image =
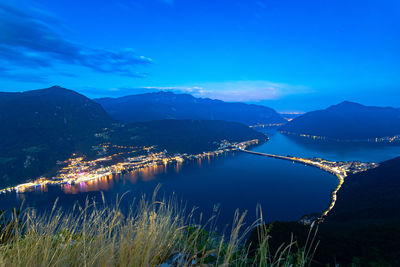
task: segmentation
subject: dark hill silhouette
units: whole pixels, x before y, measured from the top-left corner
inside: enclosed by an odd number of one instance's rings
[[[358,258],[359,266],[371,266],[373,262],[377,266],[400,266],[400,245],[398,241],[400,237],[400,216],[399,212],[400,204],[400,196],[399,192],[400,188],[400,157],[383,162],[379,167],[360,173],[348,176],[338,193],[336,205],[321,226],[320,231],[326,235],[325,240],[321,240],[321,250],[328,251],[335,256],[337,262],[349,263]]]
[[[167,119],[184,119],[207,120],[221,120],[239,122],[248,125],[253,125],[259,123],[282,123],[286,122],[277,112],[270,108],[258,105],[251,105],[243,103],[229,103],[218,100],[214,100],[206,98],[196,98],[187,94],[177,94],[170,92],[156,92],[136,95],[132,95],[118,98],[106,98],[96,99],[112,117],[121,122],[128,123],[134,122]]]
[[[378,166],[380,167],[346,177],[345,182],[338,193],[338,199],[333,210],[327,218],[327,222],[350,223],[355,222],[359,223],[364,222],[384,222],[388,220],[400,220],[400,214],[398,211],[400,207],[400,157],[383,162]]]
[[[337,105],[332,106],[324,110],[310,112],[296,118],[279,129],[286,132],[301,134],[306,134],[316,136],[321,136],[333,139],[346,140],[364,140],[392,136],[400,134],[400,109],[388,107],[373,107],[345,101]]]
[[[111,141],[117,144],[142,145],[156,145],[161,150],[166,149],[170,152],[195,153],[215,149],[221,140],[240,141],[258,138],[265,139],[264,135],[240,123],[212,120],[164,120],[129,124],[125,125],[116,123],[106,112],[101,105],[73,91],[56,86],[50,88],[19,93],[0,93],[0,123],[1,127],[0,136],[0,187],[17,184],[44,175],[50,176],[56,172],[58,160],[65,160],[74,153],[95,156],[92,146],[106,141],[95,137],[95,133],[107,133]]]
[[[79,136],[85,135],[108,125],[112,120],[99,104],[96,103],[84,96],[70,90],[55,86],[50,88],[19,93],[9,93],[0,95],[0,120],[2,127],[2,137],[8,138],[1,140],[10,146],[24,138],[25,142],[33,142],[37,139],[44,140],[58,138],[73,139]],[[18,135],[14,134],[18,131]]]
[[[400,157],[381,163],[379,167],[360,173],[348,176],[338,193],[336,203],[333,209],[319,226],[316,239],[320,242],[313,259],[313,266],[352,266],[400,266],[400,220],[399,208],[400,204]],[[274,222],[267,225],[268,234],[272,237],[269,244],[270,248],[275,249],[284,242],[287,244],[291,242],[291,238],[295,238],[302,246],[308,239],[309,227],[296,222]],[[258,226],[251,234],[248,242],[253,242],[252,250],[257,247],[261,226]]]
[[[255,139],[262,141],[266,141],[266,136],[240,123],[223,121],[209,120],[160,120],[158,121],[140,122],[129,124],[117,131],[111,135],[111,142],[117,142],[121,144],[140,145],[157,145],[160,150],[166,149],[169,152],[192,153],[201,153],[205,151],[211,151],[218,148],[220,141],[225,140],[232,142],[238,142]]]
[[[38,176],[56,164],[56,161],[64,158],[75,152],[91,146],[91,140],[94,133],[109,125],[113,121],[99,104],[73,91],[56,86],[50,88],[30,91],[19,93],[0,93],[0,123],[1,127],[0,136],[0,179],[3,184],[14,184]]]

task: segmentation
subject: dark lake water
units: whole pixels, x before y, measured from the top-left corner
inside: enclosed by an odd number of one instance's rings
[[[331,141],[317,141],[310,139],[299,137],[283,135],[275,131],[265,131],[272,140],[263,145],[255,148],[253,150],[275,154],[298,156],[307,158],[318,157],[333,161],[353,161],[376,162],[380,162],[400,156],[400,144],[366,143],[337,142]]]
[[[336,187],[338,182],[335,176],[318,169],[291,162],[238,152],[212,158],[162,166],[148,168],[132,173],[110,177],[102,180],[68,186],[51,186],[44,189],[22,194],[10,193],[0,195],[0,209],[9,209],[14,206],[20,206],[23,201],[25,206],[34,207],[40,211],[49,210],[54,202],[58,197],[58,206],[68,209],[77,201],[83,203],[86,198],[100,200],[102,191],[108,201],[113,201],[123,193],[128,192],[124,199],[123,205],[128,206],[135,198],[139,198],[143,194],[151,195],[157,185],[162,184],[158,196],[169,197],[174,191],[177,198],[186,203],[188,207],[198,206],[198,212],[204,213],[206,217],[211,216],[214,206],[219,204],[219,225],[231,223],[235,209],[242,211],[248,210],[247,218],[250,223],[256,218],[256,205],[261,204],[265,220],[269,221],[280,220],[298,220],[302,215],[317,212],[322,212],[329,206],[331,191]],[[400,155],[400,146],[374,146],[376,145],[315,143],[282,135],[275,132],[270,134],[271,139],[266,143],[252,150],[284,155],[295,155],[305,157],[312,157],[316,156],[332,160],[347,160],[380,161],[392,158]]]

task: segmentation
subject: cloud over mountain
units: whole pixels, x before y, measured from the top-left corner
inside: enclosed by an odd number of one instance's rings
[[[299,94],[311,92],[313,90],[305,86],[287,84],[261,80],[255,81],[245,81],[210,82],[194,84],[187,86],[157,87],[145,87],[148,89],[156,91],[158,90],[165,91],[171,91],[181,93],[188,93],[198,97],[204,97],[214,99],[218,99],[231,102],[255,102],[265,100],[278,99],[289,94]]]

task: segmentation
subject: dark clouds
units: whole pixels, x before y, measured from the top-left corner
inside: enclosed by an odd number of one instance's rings
[[[57,24],[56,20],[36,10],[31,10],[28,12],[0,3],[0,63],[8,68],[20,69],[21,67],[30,68],[49,68],[53,67],[58,63],[83,66],[98,72],[115,74],[134,77],[143,77],[145,74],[138,72],[136,67],[151,64],[151,59],[141,56],[136,55],[131,49],[127,49],[118,51],[110,51],[85,47],[67,40],[57,33],[51,26]],[[12,75],[8,73],[0,76],[6,77]]]

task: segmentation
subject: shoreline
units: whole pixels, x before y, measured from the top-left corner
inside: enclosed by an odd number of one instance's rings
[[[204,152],[195,155],[179,154],[169,155],[163,152],[155,153],[151,153],[132,158],[125,158],[123,162],[120,162],[110,166],[107,172],[99,169],[94,169],[93,173],[85,174],[81,177],[77,176],[73,178],[67,176],[66,178],[57,180],[51,180],[45,179],[18,185],[10,189],[2,189],[0,193],[6,193],[15,191],[16,194],[22,194],[25,192],[31,192],[35,190],[46,190],[46,186],[69,186],[82,183],[87,184],[96,181],[100,182],[104,179],[114,175],[123,174],[127,172],[132,173],[148,168],[172,164],[180,164],[185,161],[203,159],[212,156],[218,156],[230,152],[244,152],[272,157],[278,159],[291,161],[304,164],[311,167],[319,168],[336,176],[339,182],[335,189],[331,191],[330,203],[327,209],[321,212],[316,220],[321,223],[335,205],[337,198],[337,194],[344,182],[347,172],[333,164],[343,164],[341,163],[331,162],[316,158],[312,159],[308,159],[268,154],[245,149],[249,148],[253,148],[268,142],[269,138],[261,141],[256,139],[246,141],[239,143],[230,143],[226,141],[222,142],[219,148],[213,151]],[[76,169],[72,168],[70,172],[76,175]],[[95,173],[95,171],[100,171],[100,173]],[[332,164],[330,167],[326,164]]]
[[[100,180],[111,175],[116,175],[125,172],[134,172],[149,167],[171,164],[172,163],[181,163],[187,160],[194,160],[212,156],[218,156],[224,153],[229,152],[237,151],[236,147],[237,143],[230,143],[226,140],[221,142],[216,150],[195,154],[178,153],[170,155],[165,152],[151,153],[134,157],[130,157],[124,158],[124,161],[105,167],[98,168],[87,172],[76,173],[78,172],[69,165],[72,165],[77,165],[82,163],[88,165],[98,162],[110,160],[109,157],[97,159],[92,161],[83,161],[84,157],[79,157],[66,160],[70,164],[64,168],[60,170],[58,176],[50,178],[42,177],[35,180],[13,186],[8,187],[0,190],[0,194],[4,194],[14,192],[18,194],[31,191],[38,187],[44,187],[48,185],[62,186],[63,185],[71,185],[90,182],[91,181]],[[255,139],[242,142],[240,142],[249,145],[254,145],[260,143],[259,139]],[[61,173],[63,169],[71,169],[73,170],[66,174]]]
[[[376,143],[387,144],[400,145],[400,135],[390,136],[372,138],[362,139],[347,139],[335,138],[323,136],[316,136],[308,134],[303,134],[299,133],[280,130],[278,130],[280,133],[285,135],[292,136],[300,137],[306,139],[310,139],[322,141],[328,141],[342,143],[363,143],[378,144]]]
[[[350,170],[352,169],[347,170],[348,165],[352,166],[355,162],[348,162],[345,164],[340,162],[338,163],[325,160],[318,158],[311,159],[295,157],[277,155],[248,150],[246,145],[242,144],[237,144],[238,151],[242,152],[261,156],[265,156],[277,159],[285,160],[294,162],[304,164],[308,166],[318,168],[333,175],[337,178],[339,182],[337,186],[331,193],[331,201],[329,207],[324,211],[320,215],[316,220],[313,220],[310,224],[315,222],[319,223],[323,222],[325,218],[334,207],[337,199],[337,194],[344,182],[345,177],[346,177],[350,174],[368,170],[369,169],[374,168],[379,165],[375,163],[369,163],[366,168],[358,171]],[[368,164],[366,163],[357,163],[362,164]]]

